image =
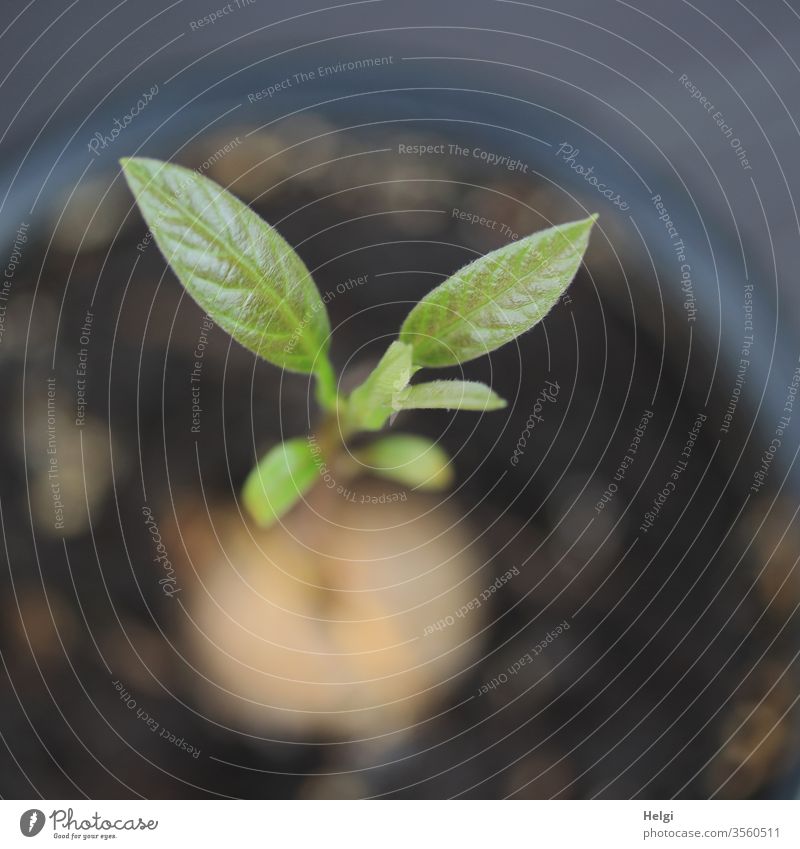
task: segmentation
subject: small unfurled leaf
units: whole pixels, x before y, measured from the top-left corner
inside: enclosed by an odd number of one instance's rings
[[[249,514],[260,525],[265,527],[272,524],[289,510],[297,500],[307,493],[319,476],[318,467],[314,449],[307,438],[294,438],[273,447],[249,474],[242,491],[243,502]]]
[[[453,471],[447,454],[435,443],[424,437],[413,435],[398,434],[382,437],[356,453],[355,457],[373,473],[388,479],[396,481],[410,487],[426,490],[439,490],[447,488],[453,480]]]
[[[437,380],[408,387],[397,395],[395,402],[398,408],[403,410],[418,409],[456,409],[490,411],[504,408],[508,403],[499,396],[488,386],[480,382],[451,380]]]
[[[467,265],[431,292],[414,307],[401,328],[399,339],[413,347],[413,361],[418,366],[439,367],[455,365],[488,353],[509,342],[541,321],[568,287],[580,266],[596,216],[557,226],[534,234],[490,253]]]
[[[414,372],[411,347],[401,342],[395,341],[389,347],[375,368],[362,384],[353,391],[347,403],[345,428],[355,430],[379,430],[390,415],[398,409],[394,403],[394,399],[407,385]]]
[[[306,266],[291,246],[250,208],[211,180],[185,168],[151,159],[131,158],[121,160],[124,174],[147,224],[164,256],[184,287],[214,321],[242,345],[267,360],[286,369],[306,373],[321,371],[327,361],[330,328],[326,309]]]

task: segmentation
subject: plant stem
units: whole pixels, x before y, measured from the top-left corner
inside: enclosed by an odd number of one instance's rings
[[[337,390],[337,381],[335,373],[328,357],[323,355],[320,359],[318,368],[315,373],[316,381],[316,398],[321,407],[325,410],[331,412],[337,410],[339,397]]]

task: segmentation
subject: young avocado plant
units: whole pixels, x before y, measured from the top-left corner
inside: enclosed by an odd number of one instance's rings
[[[443,282],[413,307],[393,341],[368,377],[346,397],[341,394],[329,356],[331,330],[326,308],[308,269],[293,248],[249,207],[211,180],[185,168],[145,157],[121,159],[123,171],[141,212],[165,258],[187,291],[216,323],[250,351],[281,368],[315,376],[316,399],[327,415],[317,436],[291,438],[272,448],[249,474],[243,489],[243,502],[250,515],[263,527],[275,522],[309,491],[323,473],[341,463],[368,468],[372,473],[419,489],[443,489],[453,477],[447,456],[439,446],[420,436],[393,434],[377,438],[365,447],[348,453],[344,449],[357,433],[380,431],[398,411],[416,409],[497,410],[507,405],[488,385],[473,381],[441,380],[410,384],[419,369],[453,366],[482,356],[515,339],[542,320],[571,283],[582,261],[596,215],[540,231],[480,257]]]

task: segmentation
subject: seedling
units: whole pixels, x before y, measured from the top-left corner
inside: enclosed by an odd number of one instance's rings
[[[216,323],[250,351],[281,368],[314,376],[316,400],[326,414],[317,435],[292,438],[271,449],[251,472],[244,485],[243,502],[251,516],[264,527],[274,523],[324,475],[347,475],[365,467],[374,474],[419,489],[444,489],[452,482],[451,465],[440,446],[420,436],[393,434],[375,438],[364,447],[353,449],[350,443],[358,433],[381,431],[399,411],[415,409],[498,410],[507,403],[484,383],[459,380],[410,381],[420,369],[454,366],[482,356],[515,339],[541,321],[568,287],[581,264],[596,216],[540,231],[480,257],[443,282],[413,307],[393,341],[368,377],[348,395],[343,395],[329,357],[331,330],[326,308],[308,269],[293,248],[251,209],[211,180],[185,168],[152,159],[130,158],[121,160],[124,174],[155,240],[185,289]]]

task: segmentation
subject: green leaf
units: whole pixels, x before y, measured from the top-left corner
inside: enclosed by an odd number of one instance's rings
[[[327,359],[330,327],[326,309],[307,268],[292,247],[280,235],[247,206],[211,180],[185,168],[152,159],[130,158],[121,160],[123,171],[143,216],[165,258],[185,288],[213,320],[250,351],[281,367],[306,374],[322,370]]]
[[[455,365],[483,355],[511,341],[543,319],[567,288],[577,272],[588,244],[590,233],[597,215],[586,219],[546,229],[490,253],[467,265],[435,289],[414,307],[402,326],[399,339],[413,347],[413,360],[418,366],[439,367]]]
[[[407,385],[415,370],[412,364],[412,350],[410,346],[396,340],[389,347],[375,368],[363,383],[353,391],[348,401],[344,415],[344,431],[367,430],[379,430],[391,414],[399,409],[395,403],[395,398]]]
[[[381,438],[355,453],[356,458],[373,473],[408,486],[425,490],[441,490],[447,488],[452,482],[454,475],[448,456],[437,444],[424,437],[413,435],[397,434]]]
[[[249,474],[242,491],[242,500],[247,511],[259,525],[266,527],[272,524],[289,510],[295,502],[308,492],[319,476],[319,463],[321,459],[306,437],[292,438],[272,448]]]
[[[396,403],[400,409],[460,409],[486,411],[501,409],[507,406],[507,402],[499,396],[488,386],[480,382],[451,380],[437,380],[408,387],[396,396]]]

